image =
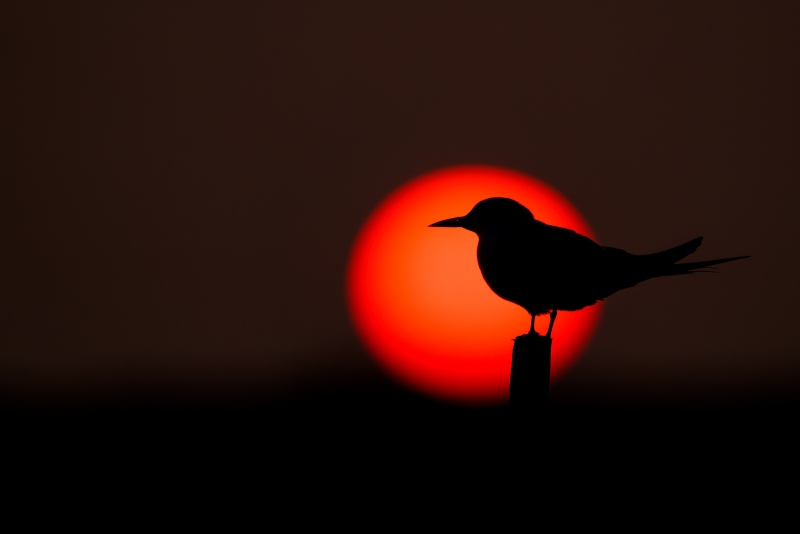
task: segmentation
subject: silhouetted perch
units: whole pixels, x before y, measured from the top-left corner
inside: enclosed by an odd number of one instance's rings
[[[516,411],[545,411],[548,405],[551,358],[551,351],[552,341],[551,337],[532,334],[519,335],[515,340],[512,355],[509,401],[512,408]]]

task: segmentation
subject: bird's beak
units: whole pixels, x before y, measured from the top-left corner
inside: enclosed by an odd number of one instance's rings
[[[463,227],[463,217],[457,217],[453,218],[442,220],[429,225],[429,227]]]

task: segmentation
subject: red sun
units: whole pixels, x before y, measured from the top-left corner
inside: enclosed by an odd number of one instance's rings
[[[348,266],[347,287],[351,316],[357,332],[365,347],[390,374],[415,390],[444,400],[476,404],[497,403],[507,401],[513,339],[529,330],[530,316],[524,309],[495,295],[483,281],[476,259],[477,235],[461,228],[429,228],[430,223],[466,214],[480,200],[491,197],[509,197],[528,207],[539,221],[572,229],[588,237],[594,237],[586,222],[565,197],[541,181],[515,171],[487,166],[458,166],[435,171],[413,179],[386,198],[369,217],[355,241]],[[553,332],[551,380],[558,378],[576,361],[592,337],[601,313],[600,303],[579,311],[559,313]],[[539,316],[536,329],[542,332],[547,328],[548,316]]]

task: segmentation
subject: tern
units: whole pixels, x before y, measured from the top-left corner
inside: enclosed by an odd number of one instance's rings
[[[477,253],[479,268],[486,283],[499,297],[523,307],[531,316],[530,335],[539,336],[534,327],[536,315],[549,314],[551,320],[545,337],[550,338],[558,310],[575,311],[594,304],[623,289],[632,287],[643,281],[658,277],[705,272],[712,266],[750,257],[742,256],[686,263],[676,263],[694,252],[702,242],[702,236],[672,248],[649,254],[637,255],[618,248],[602,246],[591,239],[568,229],[550,225],[535,219],[530,210],[512,199],[495,197],[479,201],[467,215],[434,222],[430,227],[458,227],[474,232],[479,238]]]

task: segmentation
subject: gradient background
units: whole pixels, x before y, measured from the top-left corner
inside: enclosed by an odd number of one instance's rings
[[[596,340],[571,372],[550,389],[553,413],[717,411],[794,414],[800,398],[798,246],[800,45],[797,2],[673,2],[665,3],[479,2],[19,2],[0,4],[0,314],[0,397],[7,411],[269,412],[279,418],[305,412],[443,414],[467,411],[421,398],[393,383],[360,347],[347,314],[344,285],[348,253],[361,224],[382,199],[412,177],[447,166],[474,163],[506,167],[537,176],[567,196],[585,216],[601,243],[639,253],[662,250],[703,234],[705,241],[693,260],[750,254],[751,259],[720,267],[720,274],[652,281],[609,298]]]

